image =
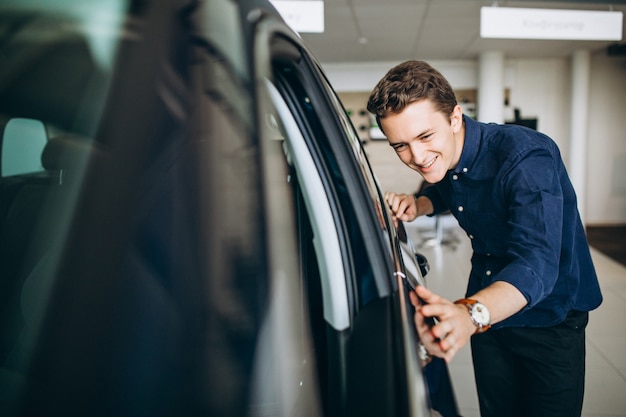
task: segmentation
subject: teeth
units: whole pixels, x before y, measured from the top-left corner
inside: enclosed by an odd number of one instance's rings
[[[436,157],[434,158],[430,161],[427,163],[421,166],[424,168],[428,168],[433,165],[437,157]]]

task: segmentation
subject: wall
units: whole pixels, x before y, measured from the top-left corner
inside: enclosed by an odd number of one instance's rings
[[[625,223],[626,213],[626,58],[607,57],[603,54],[597,54],[592,57],[589,131],[588,136],[587,193],[586,210],[588,214],[588,223],[605,224]]]
[[[602,51],[592,55],[589,118],[586,201],[578,203],[584,204],[587,224],[626,224],[626,58],[607,57]],[[570,91],[571,77],[570,58],[552,58],[548,59],[507,59],[505,63],[505,74],[504,81],[511,107],[520,107],[522,118],[538,118],[538,129],[552,137],[560,147],[566,166],[568,162],[570,135]],[[368,94],[381,77],[398,62],[333,64],[322,65],[330,81],[341,97],[349,93],[351,108],[364,108]],[[365,147],[381,184],[385,190],[409,192],[419,185],[420,177],[401,164],[391,149],[385,149],[386,141],[373,141]],[[468,90],[477,89],[478,72],[477,61],[470,60],[430,61],[446,76],[455,90]],[[364,102],[359,106],[360,96]]]
[[[338,94],[345,108],[348,113],[353,124],[362,140],[366,140],[369,139],[370,118],[366,109],[366,105],[368,97],[368,92],[342,92]]]
[[[521,114],[523,118],[538,118],[537,129],[551,137],[559,146],[566,164],[569,153],[569,120],[570,98],[570,68],[568,59],[529,59],[525,60],[513,60],[507,61],[507,67],[510,91],[511,106],[521,108]]]

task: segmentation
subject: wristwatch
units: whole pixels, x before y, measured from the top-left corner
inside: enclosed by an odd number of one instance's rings
[[[466,306],[470,315],[472,322],[476,325],[477,329],[475,333],[480,333],[484,332],[490,328],[490,315],[489,311],[485,305],[473,299],[459,299],[453,303],[464,305]]]

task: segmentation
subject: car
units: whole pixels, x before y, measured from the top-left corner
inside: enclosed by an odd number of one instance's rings
[[[343,107],[315,57],[268,2],[253,0],[110,0],[4,0],[0,7],[0,416],[402,416],[457,415],[454,394],[445,363],[422,356],[408,295],[414,285],[425,285],[426,261],[417,255],[402,223],[396,228],[362,144]]]

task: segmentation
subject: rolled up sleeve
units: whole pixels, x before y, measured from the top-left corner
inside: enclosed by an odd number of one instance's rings
[[[519,158],[502,178],[501,184],[509,209],[508,227],[510,231],[507,244],[507,257],[509,261],[497,276],[497,280],[508,282],[517,288],[526,298],[528,302],[526,309],[532,308],[552,292],[558,278],[563,219],[563,196],[554,159],[546,150],[532,152]]]

